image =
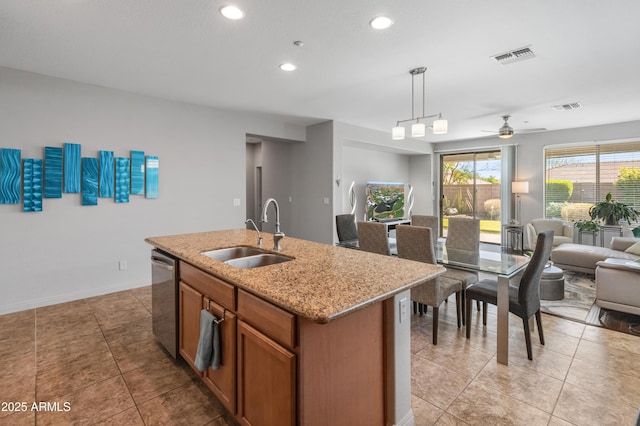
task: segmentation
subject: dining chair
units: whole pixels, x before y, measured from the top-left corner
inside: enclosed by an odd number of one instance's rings
[[[416,226],[427,227],[432,229],[432,236],[434,243],[434,248],[437,244],[438,237],[439,231],[439,219],[437,216],[425,215],[411,215],[411,225]]]
[[[340,215],[336,215],[336,226],[338,238],[339,242],[358,241],[358,233],[354,214],[342,214]]]
[[[447,235],[445,245],[446,249],[461,250],[467,252],[479,253],[480,241],[480,219],[465,218],[449,217]],[[474,283],[478,281],[478,273],[461,270],[449,265],[447,271],[444,275],[445,277],[462,281],[463,290]],[[464,325],[466,313],[463,313],[462,320]],[[480,303],[478,302],[477,307],[480,311]],[[465,296],[463,291],[463,301]]]
[[[519,286],[509,286],[509,311],[523,320],[524,331],[527,350],[528,359],[532,360],[532,353],[529,320],[535,314],[540,342],[544,346],[544,339],[541,318],[539,288],[541,276],[549,258],[553,243],[554,231],[548,230],[538,234],[535,250],[530,261],[522,275]],[[470,338],[471,312],[471,300],[483,301],[483,326],[487,321],[486,306],[487,302],[497,306],[497,279],[484,279],[466,288],[466,297],[465,308],[467,320],[466,338]]]
[[[365,222],[358,222],[357,224],[359,248],[364,251],[385,255],[391,255],[387,232],[387,227],[382,223],[370,221]]]
[[[411,300],[415,302],[433,307],[433,344],[437,345],[439,316],[439,306],[452,294],[456,294],[456,311],[458,328],[461,328],[462,302],[461,294],[462,290],[462,281],[440,276],[434,279],[411,289]],[[431,228],[411,225],[397,225],[396,230],[396,236],[398,252],[398,257],[431,264],[437,264],[433,243]]]

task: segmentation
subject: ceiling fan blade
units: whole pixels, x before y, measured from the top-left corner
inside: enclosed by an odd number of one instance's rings
[[[549,129],[543,128],[529,128],[527,129],[514,129],[514,132],[521,133],[528,133],[535,132],[546,131]]]

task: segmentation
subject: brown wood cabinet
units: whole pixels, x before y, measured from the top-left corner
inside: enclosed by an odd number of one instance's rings
[[[182,262],[181,266],[179,329],[180,355],[190,364],[216,396],[241,423],[247,426],[353,424],[385,425],[385,383],[384,312],[382,303],[376,303],[326,324],[320,324],[298,317],[257,296]],[[222,364],[219,370],[200,373],[193,367],[199,336],[200,310],[206,308],[219,318],[224,317],[221,326]]]
[[[238,417],[242,424],[247,425],[286,426],[295,424],[296,388],[296,360],[294,354],[243,321],[238,321]]]

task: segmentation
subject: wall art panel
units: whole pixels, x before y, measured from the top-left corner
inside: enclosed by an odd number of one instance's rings
[[[117,157],[115,160],[115,203],[129,203],[130,179],[130,158]]]
[[[62,198],[62,183],[63,177],[62,173],[63,159],[63,152],[62,148],[54,147],[45,147],[44,176],[44,198]]]
[[[131,151],[131,194],[136,194],[136,195],[144,193],[144,151]]]
[[[40,159],[25,159],[23,165],[23,174],[24,178],[23,185],[23,212],[38,212],[42,211],[43,187],[43,161]]]
[[[81,144],[64,143],[64,193],[79,193],[81,190]]]
[[[100,197],[108,197],[106,198],[114,197],[114,153],[111,151],[99,151],[100,165],[100,172],[99,189]]]
[[[0,151],[0,204],[19,204],[20,200],[21,166],[21,151],[18,149],[1,148]]]
[[[82,205],[98,205],[98,178],[99,174],[98,165],[98,158],[82,158]]]
[[[145,169],[146,177],[145,181],[146,183],[146,189],[145,193],[146,198],[154,199],[158,197],[158,180],[159,164],[159,160],[157,156],[146,156],[146,165]]]

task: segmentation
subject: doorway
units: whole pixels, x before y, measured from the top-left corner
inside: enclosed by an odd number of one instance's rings
[[[441,227],[440,234],[446,238],[448,224],[448,218],[453,216],[480,219],[481,223],[480,241],[485,243],[500,244],[501,240],[501,154],[500,150],[447,154],[440,155],[440,173],[441,193],[440,205]]]

